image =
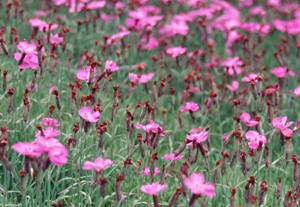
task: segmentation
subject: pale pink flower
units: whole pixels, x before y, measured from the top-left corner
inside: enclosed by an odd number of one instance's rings
[[[109,20],[109,15],[104,14],[106,13],[101,13],[100,16],[102,21],[104,21],[104,22]]]
[[[48,23],[44,21],[39,19],[40,18],[34,17],[36,18],[29,19],[29,22],[32,26],[33,27],[39,28],[40,32],[41,30],[42,32],[44,27],[47,32],[49,29],[49,25]],[[57,28],[59,26],[56,24],[52,24],[50,30],[53,30]]]
[[[191,144],[195,141],[197,141],[197,143],[201,143],[207,139],[208,137],[208,131],[201,131],[203,132],[195,133],[186,134],[186,139],[190,141],[188,144],[187,142],[187,146],[193,145]]]
[[[227,84],[226,87],[232,92],[234,92],[238,90],[239,86],[239,82],[234,80],[232,84],[232,86],[231,86]]]
[[[200,87],[193,87],[195,88],[190,88],[189,91],[191,93],[195,93],[196,91],[200,91]]]
[[[240,80],[243,82],[248,82],[246,83],[253,82],[258,82],[258,75],[253,73],[248,74],[250,75],[245,76]]]
[[[89,67],[86,69],[80,69],[76,74],[77,78],[80,80],[85,80],[88,84],[90,80],[91,66],[87,66]],[[96,76],[97,76],[96,72],[96,68],[94,66],[93,73],[93,80],[91,81],[96,81]]]
[[[155,195],[159,192],[164,190],[169,186],[167,185],[160,185],[159,182],[154,183],[145,185],[143,185],[141,186],[140,189],[142,192],[150,195]]]
[[[234,30],[228,32],[227,37],[226,35],[225,37],[226,33],[224,33],[224,38],[226,38],[226,53],[228,54],[232,54],[233,50],[232,47],[233,43],[238,42],[242,39],[242,37],[239,33],[238,31]]]
[[[39,53],[36,50],[36,44],[34,43],[27,43],[26,41],[22,41],[18,43],[17,47],[20,51],[29,55],[29,54],[33,55],[37,55]]]
[[[105,68],[106,71],[113,72],[119,70],[119,68],[116,64],[115,62],[110,60],[111,61],[106,61]]]
[[[183,158],[183,155],[179,155],[175,157],[175,155],[176,154],[172,153],[169,155],[170,154],[165,154],[163,157],[163,159],[168,160],[170,160],[174,162],[175,161],[179,160]]]
[[[267,3],[269,6],[280,6],[281,2],[281,0],[268,0]]]
[[[60,146],[64,147],[64,145],[59,142],[58,139],[54,138],[50,138],[40,137],[36,139],[35,138],[34,143],[39,145],[41,147],[42,151],[42,153],[48,153],[49,149],[51,149],[53,147]]]
[[[50,44],[55,48],[57,48],[58,45],[63,42],[63,37],[59,37],[58,33],[57,32],[54,36],[51,32],[50,34]],[[48,37],[46,34],[45,39],[46,42],[48,38]]]
[[[50,87],[49,90],[49,94],[50,94],[55,90],[55,86],[54,85]]]
[[[124,32],[120,32],[112,35],[107,41],[107,45],[111,45],[115,40],[121,39],[126,36],[130,34],[132,32],[128,31],[122,31]]]
[[[11,148],[20,154],[24,155],[29,156],[39,157],[43,152],[43,150],[40,146],[35,143],[22,142],[18,142],[18,143],[12,145]]]
[[[278,68],[274,68],[270,70],[270,74],[271,73],[275,75],[279,78],[281,78],[285,77],[286,73],[287,74],[291,76],[294,76],[295,75],[294,72],[290,71],[288,68],[284,67],[276,67]]]
[[[149,124],[145,125],[137,124],[136,127],[137,129],[141,129],[146,131],[148,133],[159,133],[157,132],[162,131],[160,134],[160,136],[165,136],[165,133],[163,131],[163,128],[157,124],[152,120],[151,120]]]
[[[225,66],[224,71],[228,72],[229,75],[233,76],[235,72],[238,76],[241,72],[241,69],[237,66],[241,66],[243,63],[240,59],[239,57],[230,57],[225,60],[226,61],[221,62],[221,66]]]
[[[266,137],[262,135],[261,135],[256,131],[248,131],[245,135],[246,139],[249,140],[248,144],[249,148],[253,149],[257,149],[259,145],[259,144],[261,140],[263,144],[262,147],[264,147],[267,142]]]
[[[94,1],[90,2],[90,3],[87,7],[87,9],[91,10],[94,9],[99,9],[104,7],[106,2],[104,1]]]
[[[105,169],[107,167],[113,164],[113,162],[109,159],[103,159],[102,157],[98,157],[94,162],[88,161],[84,162],[83,166],[82,167],[83,170],[90,170],[94,169],[95,171],[99,173],[100,171]]]
[[[48,127],[59,127],[60,126],[57,122],[57,120],[53,118],[49,118],[45,117],[44,119],[43,117],[42,124]]]
[[[93,112],[91,107],[84,107],[80,109],[79,108],[78,114],[79,112],[80,117],[87,121],[92,122],[97,122],[99,119],[100,113],[99,111]]]
[[[251,118],[250,114],[246,113],[242,113],[240,116],[241,121],[242,121],[244,122],[246,126],[255,126],[259,124],[259,122],[255,120],[254,119],[250,120]]]
[[[126,5],[125,4],[119,1],[115,3],[115,7],[118,9],[122,8]]]
[[[67,161],[68,152],[64,146],[62,145],[58,145],[49,149],[48,154],[47,154],[51,162],[55,165],[62,165],[68,162]]]
[[[128,77],[131,83],[132,82],[137,82],[139,78],[137,74],[131,73],[130,74],[129,72]]]
[[[192,173],[190,177],[191,178],[186,178],[184,181],[185,186],[190,189],[192,193],[198,195],[202,194],[208,197],[213,197],[215,193],[215,187],[212,183],[206,182],[208,183],[204,183],[205,179],[202,173]]]
[[[140,171],[139,174],[146,175],[146,176],[150,176],[150,169],[148,165],[147,167],[145,167],[144,171]],[[153,173],[154,176],[158,174],[160,171],[158,167],[155,167],[154,170],[154,175]]]
[[[300,96],[300,86],[299,86],[294,90],[294,94],[297,94],[295,95]]]
[[[147,83],[149,81],[154,77],[154,73],[150,73],[146,74],[141,75],[140,79],[139,77],[139,84],[143,83]]]
[[[281,130],[287,129],[288,127],[294,123],[295,122],[290,122],[286,123],[287,121],[287,116],[283,116],[285,117],[280,118],[282,117],[276,117],[276,118],[272,120],[272,124],[274,128]]]
[[[30,91],[34,91],[33,90],[38,88],[38,85],[36,84],[32,87],[31,83],[30,85],[29,83],[27,86],[26,84],[26,88]]]
[[[166,51],[167,54],[171,55],[172,58],[175,58],[180,55],[185,53],[186,52],[186,48],[184,48],[181,46],[177,47],[168,48]]]
[[[199,108],[198,104],[191,101],[187,103],[186,104],[186,105],[182,107],[181,112],[188,111],[197,111]]]

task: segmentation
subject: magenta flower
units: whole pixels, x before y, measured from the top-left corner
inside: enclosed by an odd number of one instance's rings
[[[119,70],[119,68],[114,61],[106,61],[105,67],[105,71],[113,72]]]
[[[87,66],[89,67],[86,69],[82,69],[77,72],[76,75],[79,80],[85,80],[88,84],[89,82],[91,70],[91,66]],[[93,73],[93,80],[91,81],[96,81],[96,76],[97,76],[96,72],[96,68],[94,67],[93,71],[94,75]]]
[[[146,131],[148,133],[158,133],[160,131],[163,131],[163,128],[157,124],[152,120],[151,120],[149,124],[145,125],[137,124],[136,127],[137,129],[141,129]],[[160,134],[160,136],[165,136],[165,134],[166,133],[162,132]]]
[[[246,83],[253,82],[258,82],[258,75],[253,73],[251,73],[247,76],[245,76],[240,80],[243,82],[248,82]]]
[[[104,7],[106,2],[104,1],[92,1],[87,7],[87,9],[91,10],[94,9],[99,9]]]
[[[221,66],[225,66],[224,71],[228,72],[229,75],[233,76],[235,72],[238,76],[241,72],[241,69],[237,66],[241,66],[243,64],[239,57],[230,57],[226,60],[222,62],[221,61]]]
[[[34,143],[40,146],[42,151],[42,153],[48,152],[52,147],[56,147],[58,146],[63,147],[64,145],[59,142],[58,139],[54,138],[48,138],[40,137],[36,139],[35,138]]]
[[[154,183],[145,185],[143,185],[141,186],[140,189],[142,192],[150,195],[155,195],[159,192],[164,190],[169,186],[167,185],[160,185],[159,182]]]
[[[97,122],[99,119],[100,113],[99,111],[93,112],[91,108],[89,107],[84,107],[80,109],[79,108],[78,114],[79,112],[80,117],[86,120],[86,121],[93,122]]]
[[[62,165],[68,162],[67,161],[68,152],[64,146],[62,145],[56,145],[58,146],[51,147],[48,152],[48,154],[47,154],[51,162],[55,165]]]
[[[286,73],[287,74],[291,76],[293,76],[296,74],[288,69],[289,68],[283,67],[276,67],[278,68],[274,68],[270,70],[270,74],[271,73],[275,75],[279,78],[281,78],[285,77]]]
[[[196,91],[200,91],[200,87],[196,87],[189,89],[190,94],[191,93],[195,93]]]
[[[49,26],[46,21],[40,20],[40,19],[36,17],[36,18],[29,19],[29,23],[30,23],[32,27],[39,28],[40,31],[43,31],[43,28],[45,28],[47,32],[49,30]],[[50,28],[50,30],[56,29],[59,26],[56,24],[52,24]]]
[[[43,118],[42,123],[44,125],[48,127],[58,127],[61,125],[58,124],[56,119],[52,118],[45,118],[47,117]]]
[[[84,162],[83,166],[82,167],[83,170],[90,170],[94,169],[95,171],[99,173],[100,171],[105,169],[107,167],[113,164],[113,162],[109,159],[105,159],[105,161],[102,157],[98,157],[94,162],[88,161]]]
[[[147,83],[149,81],[154,77],[154,73],[150,73],[146,74],[141,75],[140,79],[139,77],[139,84],[143,83]]]
[[[36,44],[34,43],[30,43],[32,44],[25,42],[27,41],[21,41],[17,46],[17,47],[20,51],[24,53],[33,55],[37,55],[39,53],[36,50]]]
[[[255,126],[259,124],[259,122],[255,120],[254,119],[250,120],[251,118],[250,114],[246,113],[242,113],[240,117],[241,121],[242,121],[244,122],[246,126]]]
[[[139,174],[146,175],[146,176],[150,176],[150,169],[148,165],[147,167],[145,167],[144,171],[140,171]],[[160,171],[158,167],[155,167],[154,170],[154,175],[153,173],[154,176],[158,174]]]
[[[212,183],[206,182],[208,183],[204,183],[205,179],[202,173],[192,173],[190,177],[192,178],[186,178],[184,181],[185,186],[190,189],[192,193],[198,195],[202,194],[208,197],[213,197],[215,193],[215,187]]]
[[[120,32],[113,35],[107,40],[107,45],[110,45],[115,42],[115,40],[121,39],[130,34],[132,32],[128,31],[122,31],[124,32]]]
[[[276,117],[276,118],[272,120],[272,124],[274,128],[281,130],[281,131],[286,129],[295,122],[290,122],[286,123],[287,121],[287,116],[283,116],[285,117],[280,118],[282,117]]]
[[[43,152],[43,150],[40,146],[35,143],[21,142],[19,142],[11,146],[11,148],[20,154],[24,155],[29,156],[39,157]]]
[[[294,94],[297,94],[295,95],[300,96],[300,86],[299,86],[294,90]]]
[[[55,48],[57,48],[58,45],[63,42],[63,37],[59,37],[58,33],[57,33],[54,35],[53,36],[51,32],[50,37],[50,44]],[[48,37],[46,34],[45,39],[46,42],[48,38]]]
[[[176,154],[172,153],[169,155],[170,154],[165,154],[163,157],[163,159],[168,160],[176,161],[182,159],[183,157],[183,155],[179,155],[175,157],[175,155]]]
[[[257,149],[259,145],[259,144],[261,140],[263,144],[262,147],[264,147],[267,142],[266,137],[262,135],[261,135],[256,131],[248,131],[245,135],[246,139],[249,140],[248,144],[249,148],[253,149]]]
[[[192,145],[193,141],[197,141],[198,143],[202,143],[204,141],[208,138],[208,131],[203,131],[205,132],[195,133],[186,134],[186,139],[190,141],[191,142],[187,143],[187,147],[188,146]]]
[[[133,73],[129,73],[128,76],[128,77],[131,83],[132,82],[137,82],[139,78],[137,74]]]
[[[234,80],[232,84],[232,86],[231,86],[227,84],[226,87],[232,92],[234,92],[238,90],[239,86],[239,82]]]
[[[56,129],[53,129],[53,127],[48,127],[44,130],[43,131],[44,135],[42,135],[41,131],[37,131],[35,135],[35,137],[40,138],[40,137],[47,138],[51,138],[56,137],[60,135],[60,131]]]
[[[193,111],[193,112],[198,110],[199,108],[198,104],[195,103],[191,101],[187,103],[186,104],[186,105],[182,107],[181,112],[188,111]]]
[[[21,69],[25,69],[27,68],[36,69],[38,66],[38,57],[35,55],[27,54],[29,55],[26,55],[21,64],[20,64],[17,66]],[[22,54],[18,53],[16,53],[15,52],[14,57],[17,61],[20,61],[21,60]]]
[[[184,48],[181,46],[177,47],[168,48],[166,51],[167,54],[171,55],[172,58],[175,58],[182,54],[184,54],[186,52],[186,48]]]
[[[198,133],[203,131],[204,130],[203,127],[199,126],[198,128],[193,128],[189,131],[192,133]]]

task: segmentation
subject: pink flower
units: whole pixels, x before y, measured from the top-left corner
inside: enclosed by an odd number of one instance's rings
[[[189,89],[190,94],[191,93],[195,93],[196,91],[200,91],[200,87],[196,87]]]
[[[131,83],[132,82],[137,82],[139,78],[137,74],[131,73],[130,74],[129,72],[128,77]]]
[[[184,48],[181,46],[177,47],[168,48],[166,51],[167,54],[171,55],[172,58],[175,58],[180,55],[185,53],[186,52],[186,48]]]
[[[94,169],[96,172],[100,172],[100,171],[105,169],[107,167],[113,164],[113,162],[109,159],[105,159],[105,161],[102,157],[98,157],[94,162],[88,161],[84,162],[84,163],[82,167],[83,170],[90,170]]]
[[[248,131],[245,135],[246,139],[249,140],[248,144],[249,148],[253,149],[257,149],[259,145],[259,144],[261,140],[263,144],[262,147],[264,147],[267,142],[266,137],[262,135],[261,135],[256,131]]]
[[[20,65],[18,65],[18,68],[23,69],[29,68],[34,69],[36,69],[38,66],[38,57],[36,55],[28,54],[28,56],[27,54]],[[22,56],[23,55],[19,53],[15,53],[14,56],[14,58],[18,61],[20,61]]]
[[[35,138],[34,143],[40,146],[41,148],[42,153],[48,153],[49,149],[51,149],[53,147],[60,146],[64,147],[64,145],[59,142],[58,139],[54,138],[50,138],[40,137],[36,139]]]
[[[34,143],[23,142],[19,142],[11,146],[11,148],[20,154],[24,155],[29,156],[39,157],[43,152],[43,149],[38,145]]]
[[[49,29],[49,24],[48,26],[47,22],[44,21],[39,19],[40,18],[34,17],[36,18],[29,19],[29,23],[33,26],[31,27],[39,28],[40,31],[43,31],[43,28],[45,28],[47,32]],[[56,29],[59,26],[56,24],[52,24],[50,30]]]
[[[281,130],[287,129],[288,127],[294,123],[295,122],[288,122],[286,125],[287,120],[287,116],[283,116],[285,117],[280,118],[282,117],[276,117],[276,118],[272,120],[272,124],[274,128]]]
[[[234,92],[238,90],[239,86],[239,82],[237,81],[233,81],[232,86],[231,86],[227,84],[226,87],[232,92]]]
[[[291,76],[294,76],[295,75],[294,72],[290,71],[288,68],[284,67],[276,67],[278,68],[274,68],[270,70],[270,74],[271,73],[275,75],[279,78],[281,78],[285,77],[286,73],[287,74]]]
[[[58,145],[49,149],[48,154],[47,154],[51,162],[55,165],[62,165],[68,162],[67,161],[68,152],[64,146],[62,145]]]
[[[299,86],[294,90],[294,94],[297,94],[295,95],[300,96],[300,86]]]
[[[114,61],[106,61],[105,68],[106,71],[113,72],[119,70],[119,68]]]
[[[146,74],[141,75],[140,79],[139,77],[139,84],[143,83],[147,83],[149,81],[154,77],[154,73],[150,73]]]
[[[150,176],[150,169],[148,165],[144,170],[145,171],[140,171],[139,174]],[[158,174],[160,171],[158,167],[155,167],[154,170],[154,175],[153,173],[154,176]]]
[[[47,127],[44,131],[43,129],[44,136],[42,136],[41,131],[37,131],[35,135],[35,137],[39,138],[42,137],[47,138],[51,138],[56,137],[60,135],[60,131],[56,129],[53,129],[53,127]]]
[[[195,103],[191,101],[191,102],[186,103],[186,105],[182,107],[181,112],[188,111],[197,111],[199,108],[198,104]]]
[[[183,155],[179,155],[175,157],[175,155],[176,154],[172,153],[169,155],[170,154],[165,154],[163,157],[163,159],[168,160],[176,161],[182,159],[183,157]]]
[[[194,128],[189,131],[192,133],[198,133],[203,131],[204,130],[203,127],[199,126],[198,128]]]
[[[268,0],[267,3],[269,6],[280,6],[281,2],[281,0]]]
[[[239,57],[234,57],[232,58],[230,57],[225,60],[226,61],[221,62],[221,66],[225,66],[224,71],[229,72],[227,73],[232,76],[234,75],[234,71],[238,76],[241,72],[241,69],[237,66],[241,66],[243,64]]]
[[[37,55],[39,53],[36,50],[36,44],[34,43],[30,43],[32,44],[25,42],[27,41],[21,41],[17,46],[17,47],[20,51],[24,53],[33,55]]]
[[[54,35],[53,36],[51,32],[50,37],[50,44],[55,48],[57,48],[58,45],[63,42],[63,37],[59,37],[58,33],[57,33]],[[48,37],[46,34],[45,39],[46,42],[48,38]]]
[[[122,31],[124,32],[120,32],[113,35],[107,40],[107,45],[111,45],[115,40],[120,39],[121,39],[131,33],[130,31]]]
[[[80,109],[79,108],[78,114],[79,112],[80,117],[87,121],[92,122],[97,122],[99,119],[100,113],[99,111],[93,112],[91,108],[92,107],[84,107]]]
[[[251,73],[247,76],[245,76],[240,80],[243,82],[248,82],[246,83],[253,82],[258,82],[258,78],[257,80],[258,75],[253,73]]]
[[[169,186],[167,185],[160,185],[159,182],[154,183],[145,185],[142,185],[140,188],[140,190],[144,193],[152,195],[156,195],[159,192],[164,190]]]
[[[49,94],[50,94],[55,90],[55,86],[54,85],[50,87],[49,90]]]
[[[208,197],[213,197],[215,193],[215,187],[212,183],[206,182],[208,183],[204,183],[205,179],[202,173],[192,173],[190,177],[192,178],[186,178],[184,181],[185,186],[190,189],[193,194],[197,194],[198,195],[203,194]]]
[[[253,119],[251,120],[250,121],[251,117],[248,113],[242,113],[240,117],[241,121],[242,121],[244,122],[246,126],[255,126],[259,124],[259,122]]]
[[[144,126],[145,125],[137,124],[136,127],[137,129],[141,129],[146,131],[148,133],[159,133],[157,132],[162,131],[160,134],[160,136],[165,136],[165,133],[163,131],[163,128],[157,124],[152,120],[151,119],[150,123]]]
[[[208,138],[208,131],[203,131],[205,132],[194,133],[186,134],[186,139],[190,141],[191,142],[187,143],[187,147],[188,146],[192,145],[193,141],[197,141],[198,143],[202,143],[204,141]]]
[[[42,123],[44,125],[50,127],[58,127],[61,125],[58,124],[56,119],[52,118],[45,118],[47,117],[43,118]]]
[[[91,10],[94,9],[99,9],[104,7],[106,2],[104,1],[92,1],[87,7],[87,9]]]
[[[91,70],[91,66],[87,66],[89,67],[86,69],[82,69],[77,72],[76,75],[79,80],[84,80],[88,83],[89,83]],[[96,68],[94,67],[93,71],[94,75],[93,73],[93,80],[91,81],[96,81],[96,76],[97,76],[96,72]]]

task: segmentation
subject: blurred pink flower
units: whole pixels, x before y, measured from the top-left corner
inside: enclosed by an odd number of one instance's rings
[[[145,167],[144,171],[140,171],[139,174],[146,175],[146,176],[150,176],[150,169],[148,165],[147,167]],[[154,170],[154,175],[153,173],[154,176],[158,174],[160,171],[158,167],[155,167]]]
[[[59,37],[58,33],[57,32],[54,36],[51,32],[50,34],[50,44],[55,48],[57,48],[58,45],[63,42],[63,37]],[[46,34],[45,39],[46,42],[48,37],[48,36]]]
[[[45,117],[44,119],[43,117],[42,124],[48,127],[59,127],[60,126],[57,122],[57,120],[53,118],[49,118]]]
[[[250,75],[244,76],[241,80],[242,82],[246,82],[249,83],[250,81],[253,82],[258,82],[258,78],[257,80],[258,75],[253,73],[248,74]]]
[[[39,28],[40,32],[41,30],[42,32],[44,27],[47,32],[49,29],[49,24],[46,22],[42,20],[41,21],[38,17],[34,17],[36,18],[29,19],[29,23],[30,23],[32,27]],[[53,30],[57,28],[59,26],[56,24],[52,24],[50,30]]]
[[[159,182],[154,183],[145,185],[142,185],[140,188],[140,190],[144,193],[152,195],[156,195],[159,192],[164,190],[169,186],[167,185],[160,185]]]
[[[25,41],[21,41],[17,46],[17,47],[20,51],[24,53],[33,55],[37,55],[39,53],[36,50],[36,44],[34,43],[28,43]]]
[[[204,183],[205,179],[202,173],[192,173],[190,177],[191,178],[186,178],[184,181],[185,186],[190,189],[192,193],[198,195],[202,194],[208,197],[213,197],[215,193],[215,187],[212,183],[206,182],[208,183]]]
[[[203,131],[204,130],[203,127],[199,126],[198,128],[193,128],[189,131],[192,133],[198,133]]]
[[[179,155],[175,157],[175,155],[176,154],[172,153],[169,155],[170,154],[165,154],[163,157],[163,159],[168,160],[176,161],[182,159],[183,157],[183,155]]]
[[[124,32],[120,32],[112,35],[107,41],[107,45],[111,45],[115,40],[120,39],[121,39],[126,36],[130,34],[132,32],[128,31],[122,31]]]
[[[288,127],[294,123],[295,122],[290,122],[286,123],[287,121],[287,116],[283,116],[285,117],[280,118],[282,117],[276,117],[276,118],[272,120],[272,124],[274,128],[281,130],[287,129]]]
[[[285,77],[286,73],[287,74],[291,76],[294,76],[295,75],[294,72],[290,71],[288,68],[284,67],[277,67],[272,69],[271,68],[270,73],[271,73],[275,75],[279,78],[281,78]]]
[[[267,0],[267,4],[270,6],[280,6],[281,2],[281,0]]]
[[[196,87],[189,89],[189,92],[192,93],[197,92],[195,91],[200,91],[200,87]]]
[[[152,120],[151,120],[149,124],[145,125],[142,125],[138,123],[136,126],[137,129],[141,129],[146,131],[148,133],[159,133],[157,132],[162,131],[160,134],[160,136],[165,136],[165,133],[163,131],[163,128],[157,124]]]
[[[150,73],[146,74],[141,75],[140,79],[139,77],[139,84],[143,83],[147,83],[149,81],[154,77],[154,73]]]
[[[88,84],[89,82],[91,69],[91,65],[90,67],[89,65],[87,69],[80,69],[76,74],[77,78],[80,80],[85,80]],[[96,81],[96,76],[97,76],[96,72],[96,68],[94,66],[93,73],[93,80],[91,81]]]
[[[128,76],[128,77],[131,83],[132,82],[137,82],[139,78],[137,74],[133,73],[129,73]]]
[[[226,87],[232,92],[234,92],[238,90],[239,86],[239,82],[234,80],[232,84],[232,86],[231,86],[227,84]]]
[[[35,55],[30,54],[26,55],[21,64],[18,65],[18,68],[23,69],[29,68],[34,69],[36,69],[38,66],[38,57]],[[14,56],[14,58],[18,61],[20,61],[22,56],[23,55],[19,53],[15,53]]]
[[[119,70],[119,68],[116,64],[115,62],[110,60],[111,61],[106,61],[105,67],[105,71],[113,72]]]
[[[90,10],[95,9],[99,9],[104,7],[106,2],[104,1],[94,1],[90,2],[90,3],[86,8]]]
[[[187,103],[186,104],[186,105],[182,107],[181,112],[188,111],[197,111],[199,108],[198,104],[195,103],[191,101]]]
[[[166,51],[167,54],[171,55],[172,58],[175,58],[180,55],[185,53],[186,52],[186,48],[184,48],[181,46],[177,47],[168,48]]]
[[[263,144],[262,147],[264,147],[267,142],[266,137],[262,135],[261,135],[256,131],[248,131],[245,135],[246,139],[249,140],[248,144],[249,148],[253,149],[257,149],[259,145],[259,144],[261,140]]]
[[[80,117],[87,121],[92,122],[97,122],[99,119],[100,113],[99,111],[93,112],[91,107],[84,107],[80,109],[79,108],[78,114],[79,112]]]
[[[60,135],[60,131],[57,129],[53,129],[53,127],[47,127],[44,131],[43,129],[44,135],[44,137],[41,133],[41,131],[37,131],[35,135],[35,137],[39,138],[42,137],[47,138],[51,138],[56,137]]]
[[[39,157],[43,152],[43,149],[38,145],[34,143],[23,142],[19,142],[17,143],[12,145],[11,148],[20,154],[24,155],[29,156]]]
[[[42,153],[48,153],[49,149],[53,147],[60,146],[64,147],[64,145],[59,142],[58,139],[54,138],[50,138],[40,137],[34,140],[34,143],[39,145],[41,147]]]
[[[240,116],[241,121],[242,121],[244,122],[246,126],[255,126],[259,124],[259,122],[255,120],[254,119],[250,120],[251,118],[250,114],[246,113],[242,113]]]
[[[66,146],[61,145],[57,145],[49,149],[48,154],[47,154],[51,162],[55,165],[62,165],[68,162],[67,161],[68,152],[65,147]]]
[[[299,86],[294,90],[294,94],[297,94],[295,95],[300,96],[300,86]]]
[[[225,66],[224,71],[229,72],[227,73],[232,76],[234,75],[234,71],[238,76],[241,72],[241,69],[237,66],[241,66],[243,63],[240,59],[239,57],[230,57],[225,60],[226,61],[221,62],[221,66]]]
[[[95,171],[99,173],[100,171],[105,169],[107,167],[113,164],[113,162],[109,159],[103,159],[102,157],[98,157],[94,162],[88,161],[84,162],[83,166],[82,167],[83,170],[90,170],[94,169]]]
[[[207,139],[208,137],[208,131],[203,131],[205,132],[194,133],[186,134],[186,139],[190,141],[191,142],[187,143],[187,147],[188,146],[192,145],[193,141],[197,141],[197,143],[201,143]]]

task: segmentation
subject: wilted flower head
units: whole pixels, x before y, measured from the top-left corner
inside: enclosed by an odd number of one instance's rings
[[[266,137],[262,135],[261,135],[256,131],[248,131],[245,135],[246,139],[250,141],[248,142],[249,148],[253,149],[257,149],[259,145],[259,144],[261,140],[263,144],[262,147],[264,147],[267,142]]]
[[[149,176],[150,174],[150,169],[148,165],[147,167],[145,167],[144,171],[140,171],[139,174],[141,174]],[[154,172],[153,176],[154,174],[154,176],[158,174],[160,171],[158,167],[155,167]]]
[[[190,189],[193,194],[197,194],[198,195],[202,194],[208,197],[213,197],[215,193],[215,187],[212,183],[206,182],[208,183],[204,183],[205,179],[202,173],[192,173],[190,177],[191,178],[186,178],[184,181],[185,186]]]
[[[105,161],[102,157],[98,157],[94,162],[88,161],[84,162],[84,163],[82,167],[83,170],[90,170],[94,169],[96,172],[100,172],[100,171],[105,169],[107,167],[113,164],[113,162],[109,159],[105,159]]]
[[[182,107],[181,112],[188,111],[197,111],[199,108],[198,104],[195,103],[191,101],[187,103],[186,104],[186,105]]]
[[[160,185],[159,182],[154,183],[145,185],[142,185],[140,188],[142,192],[148,194],[152,195],[156,195],[159,192],[164,190],[169,186],[167,185]]]
[[[86,120],[86,121],[93,122],[97,122],[99,119],[100,113],[99,111],[93,112],[91,107],[84,107],[80,109],[79,108],[78,114],[79,112],[80,117]]]

